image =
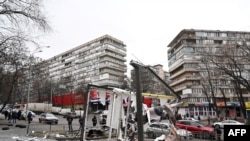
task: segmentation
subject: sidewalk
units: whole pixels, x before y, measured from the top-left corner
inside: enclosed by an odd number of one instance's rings
[[[8,120],[2,119],[0,119],[0,141],[14,141],[21,140],[19,141],[24,140],[31,139],[31,137],[26,137],[26,132],[27,132],[26,128],[24,128],[16,127],[16,125],[26,125],[26,122],[24,121],[19,120],[18,119],[17,124],[13,126],[14,125],[10,126],[8,123]]]

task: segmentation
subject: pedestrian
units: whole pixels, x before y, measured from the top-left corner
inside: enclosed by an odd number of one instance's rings
[[[12,111],[9,111],[8,114],[8,123],[11,124],[12,122],[11,123],[12,119]]]
[[[95,115],[94,115],[92,119],[93,125],[95,127],[97,123],[97,119]]]
[[[69,130],[69,132],[73,131],[72,125],[73,119],[72,114],[70,112],[67,117],[68,126]]]
[[[201,120],[200,115],[198,115],[198,120]]]
[[[16,123],[16,120],[18,116],[16,111],[14,111],[13,110],[12,115],[13,124]]]
[[[81,117],[79,119],[80,129],[83,129],[83,120],[84,120],[83,116],[79,116]]]
[[[17,117],[17,119],[21,120],[21,112],[22,114],[21,110],[18,110]]]
[[[6,109],[4,113],[5,119],[5,120],[8,119],[9,111],[7,110]]]
[[[27,118],[28,118],[28,123],[30,124],[33,119],[32,117],[32,113],[29,111]]]
[[[210,117],[209,115],[207,121],[208,119],[208,125],[210,125]]]
[[[106,119],[107,118],[103,117],[102,122],[102,124],[106,125]]]

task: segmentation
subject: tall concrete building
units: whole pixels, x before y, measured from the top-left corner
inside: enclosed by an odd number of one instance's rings
[[[206,30],[184,29],[169,43],[168,58],[169,69],[170,77],[171,84],[170,85],[177,93],[181,95],[186,103],[183,109],[182,113],[188,113],[195,116],[207,116],[209,115],[214,116],[215,114],[213,110],[209,107],[208,103],[208,99],[204,92],[204,85],[207,85],[208,80],[204,80],[204,78],[208,78],[208,72],[213,80],[212,81],[213,89],[217,98],[216,102],[217,106],[222,108],[227,106],[230,110],[229,116],[241,116],[239,112],[239,107],[240,105],[235,94],[235,90],[232,82],[230,77],[215,69],[210,69],[209,72],[205,69],[204,58],[207,56],[203,53],[206,51],[209,51],[216,55],[223,59],[222,51],[226,49],[225,48],[229,50],[235,48],[236,45],[242,45],[243,43],[250,46],[250,32],[221,31],[217,30]],[[246,70],[250,70],[250,62],[245,61],[242,65]],[[243,96],[246,102],[250,100],[249,92],[245,91]],[[226,96],[227,105],[220,103],[224,103],[222,93],[219,89],[221,89]],[[212,104],[214,102],[212,98],[211,100]],[[209,95],[212,91],[208,91]]]
[[[123,84],[125,78],[125,74],[127,70],[126,64],[126,45],[122,41],[108,35],[105,35],[100,37],[78,46],[67,51],[57,55],[45,61],[49,64],[49,76],[52,82],[56,82],[63,86],[67,89],[71,89],[73,91],[78,88],[90,83],[93,84],[103,86],[121,87]]]
[[[161,83],[149,70],[145,69],[141,69],[142,76],[141,79],[142,87],[142,92],[147,93],[164,94],[165,94],[165,89],[166,89],[162,83],[161,85]],[[151,66],[151,70],[152,68],[154,71],[162,80],[166,81],[166,72],[163,68],[163,66],[164,65],[159,64]],[[133,89],[135,89],[136,84],[135,77],[135,71],[133,68],[131,71],[132,84]]]

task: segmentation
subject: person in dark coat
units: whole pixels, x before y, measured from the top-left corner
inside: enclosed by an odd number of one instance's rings
[[[30,124],[33,118],[32,119],[32,114],[33,113],[29,112],[27,117],[28,119],[28,123]]]
[[[84,120],[83,116],[80,116],[79,120],[80,128],[81,130],[83,127],[83,120]]]
[[[16,123],[16,120],[18,116],[16,111],[12,111],[12,116],[13,124]]]
[[[11,124],[12,118],[12,111],[9,111],[8,114],[8,123]]]
[[[95,127],[97,123],[97,119],[95,115],[94,115],[92,119],[93,125]]]
[[[72,123],[73,121],[72,113],[68,113],[70,114],[67,116],[68,127],[70,132],[73,131]]]
[[[20,121],[21,117],[21,110],[18,110],[17,116],[17,120],[18,118]]]
[[[8,117],[8,113],[9,114],[8,110],[5,110],[4,115],[5,115],[5,119],[9,118]]]

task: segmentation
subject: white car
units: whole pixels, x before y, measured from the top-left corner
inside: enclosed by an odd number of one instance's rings
[[[149,138],[153,138],[159,137],[159,138],[157,139],[160,140],[162,139],[160,138],[165,138],[166,133],[167,134],[171,132],[170,129],[171,131],[171,124],[169,123],[152,123],[147,127],[146,132],[146,133]],[[177,127],[174,128],[176,129],[177,133],[181,139],[192,139],[193,137],[193,136],[192,132],[184,129],[181,129]],[[161,135],[165,135],[163,136]],[[162,137],[160,137],[159,136],[160,136]]]
[[[0,120],[6,119],[5,118],[4,114],[0,113]]]
[[[53,114],[51,113],[41,113],[40,118],[39,116],[39,120],[40,124],[42,122],[53,124],[58,124],[59,119]]]
[[[29,110],[28,111],[24,110],[22,111],[21,112],[21,119],[25,120],[27,116],[28,113],[31,112],[33,118],[34,117],[37,115],[35,113]]]
[[[224,128],[224,125],[244,125],[244,123],[239,122],[235,120],[223,120],[225,121],[217,122],[213,123],[213,127],[218,128]]]
[[[191,117],[187,117],[189,118],[183,118],[186,120],[190,120],[198,122],[199,120],[196,119]]]

